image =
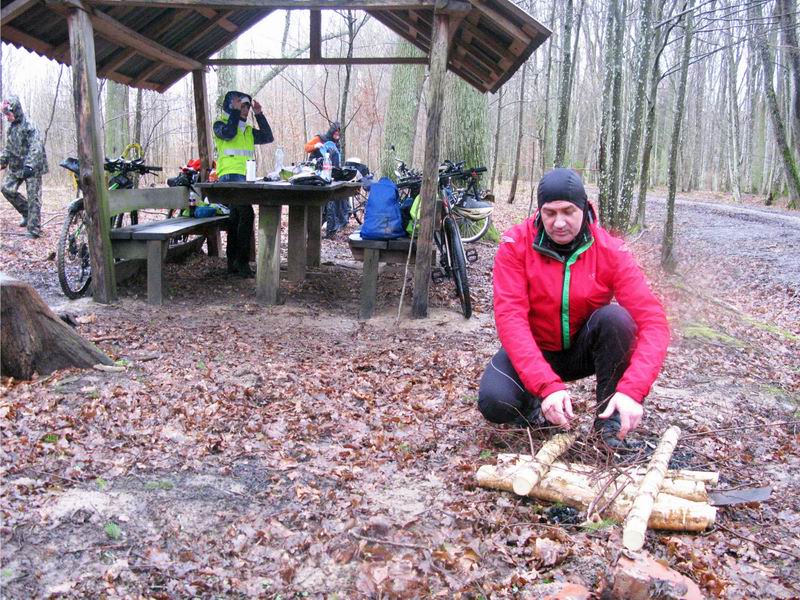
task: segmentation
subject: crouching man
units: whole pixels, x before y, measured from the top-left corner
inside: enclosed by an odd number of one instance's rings
[[[495,323],[502,347],[488,365],[480,383],[479,408],[484,417],[493,423],[548,424],[569,428],[574,416],[571,399],[564,382],[596,375],[596,417],[594,427],[608,446],[615,449],[625,446],[624,437],[638,426],[643,416],[642,403],[660,371],[669,343],[669,331],[664,310],[649,288],[643,273],[622,241],[598,226],[581,178],[572,170],[561,168],[547,172],[538,185],[538,211],[534,216],[503,234],[493,269]]]

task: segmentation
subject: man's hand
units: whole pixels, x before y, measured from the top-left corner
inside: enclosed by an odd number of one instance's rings
[[[323,143],[319,142],[317,142],[314,147],[316,148],[314,149],[319,149],[323,147],[324,145]]]
[[[260,103],[254,98],[253,97],[252,103],[252,107],[255,114],[261,114],[262,110],[262,107]]]
[[[569,394],[566,390],[559,390],[548,395],[541,403],[541,409],[544,416],[549,422],[557,426],[562,426],[568,430],[570,427],[570,420],[574,417]]]
[[[640,403],[623,393],[617,392],[610,399],[606,408],[598,417],[603,419],[607,419],[611,417],[615,411],[620,413],[620,429],[617,437],[621,440],[625,438],[627,434],[637,428],[641,421],[643,414],[643,408]]]
[[[23,168],[23,178],[26,179],[33,177],[35,173],[33,167],[29,165],[24,165]]]

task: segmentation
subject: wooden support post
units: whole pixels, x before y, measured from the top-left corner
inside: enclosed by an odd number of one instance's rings
[[[149,240],[147,243],[147,300],[150,305],[161,305],[163,302],[163,264],[167,248],[167,242],[159,240]]]
[[[426,142],[421,193],[422,199],[422,213],[417,245],[417,258],[415,268],[412,314],[414,318],[426,318],[428,313],[428,301],[431,276],[431,258],[434,252],[433,236],[435,225],[435,201],[438,195],[438,178],[440,127],[444,98],[444,81],[447,61],[450,17],[446,14],[435,13],[430,58],[430,69],[428,95],[428,113],[426,131]]]
[[[300,205],[289,205],[288,233],[288,279],[293,282],[301,282],[305,278],[306,262],[306,237],[307,233],[306,208]]]
[[[312,62],[321,58],[321,12],[318,10],[310,10],[310,49],[309,54]]]
[[[367,320],[372,317],[376,303],[378,270],[379,264],[380,250],[373,248],[364,248],[363,265],[360,295],[360,312],[359,316],[360,320]]]
[[[71,62],[73,74],[73,90],[78,142],[77,146],[80,165],[80,175],[79,180],[84,199],[84,205],[89,221],[88,231],[92,277],[93,297],[96,302],[107,303],[116,299],[115,276],[113,254],[109,236],[110,216],[108,205],[108,192],[105,185],[103,144],[101,136],[100,111],[97,105],[97,85],[93,28],[88,14],[83,9],[69,8],[68,19]]]
[[[198,152],[201,163],[201,181],[207,181],[209,173],[211,169],[211,156],[212,158],[210,127],[205,72],[201,70],[192,71],[197,134],[198,142]]]
[[[277,304],[279,287],[280,247],[280,228],[281,206],[259,206],[258,249],[256,283],[256,293],[257,299],[260,303],[270,305]]]
[[[309,206],[307,209],[307,230],[306,263],[308,267],[319,267],[321,262],[321,246],[322,206]]]

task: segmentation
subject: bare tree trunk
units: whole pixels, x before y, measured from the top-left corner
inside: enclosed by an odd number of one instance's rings
[[[726,51],[728,72],[727,80],[728,84],[728,134],[729,139],[728,150],[728,169],[732,194],[736,202],[741,202],[740,179],[740,168],[741,162],[739,145],[740,127],[737,86],[737,76],[739,61],[734,55],[733,47],[729,46]],[[729,26],[730,36],[734,36]]]
[[[381,171],[383,175],[393,177],[395,165],[389,146],[394,145],[398,157],[410,165],[414,157],[414,146],[420,102],[425,75],[424,67],[420,65],[399,65],[393,65],[386,112],[384,133],[385,147],[382,154]],[[397,46],[396,57],[411,57],[420,55],[416,47],[407,42],[402,42]]]
[[[610,184],[611,174],[609,170],[608,153],[608,146],[610,137],[612,92],[614,83],[614,26],[619,0],[612,0],[608,3],[605,34],[605,69],[603,93],[601,109],[602,113],[598,157],[599,183],[599,202],[600,218],[604,223],[608,222],[611,213],[610,202]]]
[[[694,125],[693,129],[694,137],[694,148],[692,153],[694,158],[692,162],[691,172],[688,185],[688,190],[696,190],[700,188],[700,179],[704,164],[704,121],[705,115],[704,110],[704,104],[707,73],[707,64],[704,59],[698,65],[696,81],[697,81],[697,92],[694,96]]]
[[[236,90],[238,86],[237,71],[237,66],[219,66],[218,75],[217,99],[215,105],[218,114],[221,112],[224,99],[227,92],[232,90]],[[235,40],[220,52],[219,57],[224,59],[237,57],[237,41]],[[255,95],[257,91],[252,92]]]
[[[105,121],[104,125],[105,139],[105,152],[106,156],[114,157],[119,156],[130,141],[129,116],[128,86],[109,79],[106,83]]]
[[[139,87],[137,90],[135,111],[134,120],[134,141],[137,143],[142,144],[142,132],[143,110],[143,90]]]
[[[524,96],[525,92],[527,68],[527,61],[523,66],[519,84],[518,115],[518,132],[512,180],[508,200],[509,205],[514,202],[517,188],[519,174],[520,158],[524,134]]]
[[[571,49],[571,34],[573,22],[573,0],[566,0],[565,7],[562,41],[560,45],[562,54],[561,69],[561,80],[555,154],[554,161],[554,167],[563,167],[565,159],[570,107],[570,93]],[[513,202],[513,196],[510,196],[509,202]]]
[[[498,160],[500,135],[502,111],[502,102],[505,89],[505,85],[498,91],[497,111],[496,126],[493,147],[493,157],[491,170],[492,174],[491,178],[490,189],[494,189]]]
[[[627,229],[631,217],[633,188],[639,169],[639,158],[640,142],[642,135],[642,125],[648,75],[650,68],[650,60],[652,36],[652,0],[642,0],[640,8],[641,13],[638,39],[636,45],[636,75],[634,108],[632,117],[628,129],[630,133],[627,141],[625,158],[623,166],[622,185],[620,200],[619,225],[622,228]]]
[[[764,73],[764,88],[769,112],[778,151],[780,152],[790,194],[789,208],[796,208],[800,202],[800,174],[787,139],[786,129],[780,114],[780,109],[772,82],[773,76],[773,65],[767,44],[767,40],[761,20],[761,5],[750,4],[749,10],[756,30],[755,41],[761,60]]]
[[[350,89],[352,66],[350,63],[345,66],[345,78],[342,93],[339,115],[339,121],[341,125],[340,142],[341,150],[343,157],[347,155],[346,148],[347,116],[347,109]],[[356,20],[352,10],[349,10],[343,15],[346,21],[348,35],[347,40],[347,58],[351,59],[353,55],[354,42],[356,34]]]
[[[547,167],[547,163],[549,131],[549,118],[551,77],[552,69],[552,42],[548,44],[547,64],[545,82],[545,100],[543,122],[541,137],[542,141],[541,150],[541,166],[543,173]],[[552,30],[554,26],[557,0],[552,0],[550,17],[548,26]]]
[[[610,174],[609,191],[610,207],[608,223],[612,229],[621,230],[624,225],[619,221],[618,206],[620,161],[621,149],[622,109],[622,72],[624,37],[624,25],[626,10],[626,0],[621,0],[621,4],[616,5],[618,9],[615,24],[614,61],[614,79],[612,95],[611,118],[611,129],[610,158],[609,166]]]
[[[680,74],[680,79],[675,104],[673,127],[671,139],[668,178],[667,213],[664,236],[662,243],[661,264],[664,269],[670,272],[674,271],[677,263],[674,254],[674,213],[677,182],[677,163],[681,132],[681,126],[685,104],[685,100],[692,41],[693,17],[692,12],[688,12],[682,17],[685,21],[683,45]],[[691,10],[694,5],[694,0],[688,0],[687,9]]]
[[[783,42],[784,50],[788,58],[794,90],[792,115],[791,119],[794,141],[794,146],[796,150],[800,144],[800,44],[798,44],[796,17],[797,7],[795,0],[777,0],[777,10],[782,26]]]

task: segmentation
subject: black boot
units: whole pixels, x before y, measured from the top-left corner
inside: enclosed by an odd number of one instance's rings
[[[626,450],[630,449],[629,444],[623,439],[617,437],[621,427],[619,413],[615,412],[612,416],[607,419],[596,418],[593,425],[593,429],[598,433],[604,445],[612,451]]]

